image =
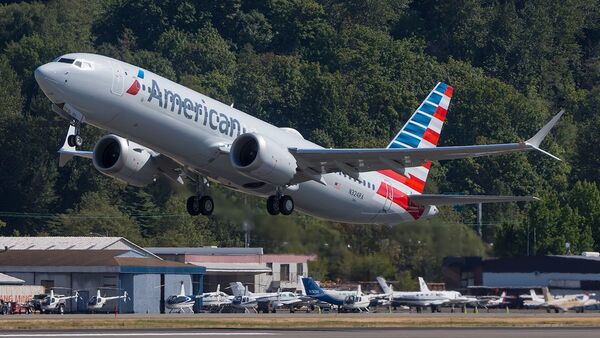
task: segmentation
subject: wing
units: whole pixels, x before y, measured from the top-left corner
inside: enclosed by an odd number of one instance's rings
[[[355,149],[308,149],[290,148],[289,150],[297,160],[300,168],[305,175],[304,180],[313,179],[319,181],[320,175],[333,172],[342,172],[358,180],[360,172],[364,172],[390,169],[405,174],[405,168],[421,166],[430,161],[450,160],[494,155],[536,150],[557,159],[559,158],[539,148],[541,142],[565,111],[560,111],[533,137],[526,141],[518,143],[497,144],[489,145],[453,146],[428,148],[389,148]]]
[[[466,204],[489,203],[518,202],[521,201],[535,201],[540,199],[530,196],[504,196],[482,195],[454,195],[432,194],[422,194],[420,195],[412,195],[408,196],[409,200],[415,204],[423,206],[432,205],[449,205]]]

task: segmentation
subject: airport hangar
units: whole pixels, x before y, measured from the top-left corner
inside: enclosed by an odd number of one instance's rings
[[[301,287],[299,277],[308,277],[308,262],[317,258],[313,255],[277,254],[264,254],[263,248],[229,248],[207,247],[192,248],[164,247],[152,247],[146,249],[164,259],[201,266],[206,268],[204,279],[204,288],[207,292],[214,291],[217,285],[221,284],[221,289],[228,287],[230,282],[237,281],[244,283],[251,292],[275,292],[279,289],[286,291],[292,291]]]
[[[484,259],[480,257],[445,257],[442,264],[442,270],[446,285],[450,289],[468,290],[478,293],[485,293],[485,289],[492,290],[512,290],[516,293],[521,292],[527,293],[530,288],[537,289],[544,287],[549,287],[553,293],[562,294],[580,293],[584,291],[596,292],[596,297],[600,296],[600,258],[593,253],[585,253],[585,255],[566,255],[526,256],[506,258],[498,258]]]
[[[66,301],[67,311],[80,312],[86,311],[88,298],[95,295],[97,288],[110,288],[101,291],[107,295],[121,294],[124,290],[128,292],[130,298],[126,302],[118,301],[118,311],[122,313],[165,313],[165,298],[179,293],[180,283],[184,282],[187,292],[201,293],[205,268],[200,266],[164,260],[144,249],[121,237],[0,237],[0,248],[5,248],[0,253],[0,271],[22,280],[29,285],[43,285],[48,293],[52,287],[57,294],[70,294],[76,290],[80,293],[80,299]]]

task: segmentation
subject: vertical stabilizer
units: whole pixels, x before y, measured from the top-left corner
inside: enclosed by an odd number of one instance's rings
[[[419,285],[421,293],[422,292],[430,292],[430,290],[427,285],[423,278],[422,277],[418,277]]]
[[[448,108],[453,92],[453,88],[440,81],[412,115],[409,120],[392,140],[386,148],[430,148],[437,147],[441,132]],[[426,162],[422,166],[414,167],[405,167],[402,173],[391,169],[378,171],[381,173],[397,181],[411,189],[416,193],[422,193],[430,170],[431,162]],[[400,162],[397,167],[401,167]]]
[[[386,294],[391,294],[393,291],[390,286],[388,286],[386,281],[386,279],[380,276],[376,278],[376,279],[383,292]]]

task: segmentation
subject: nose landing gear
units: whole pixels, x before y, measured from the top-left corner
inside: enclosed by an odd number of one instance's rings
[[[81,147],[83,144],[83,139],[80,135],[81,122],[78,120],[74,120],[71,124],[75,127],[75,131],[73,135],[69,135],[67,138],[67,142],[70,147]]]

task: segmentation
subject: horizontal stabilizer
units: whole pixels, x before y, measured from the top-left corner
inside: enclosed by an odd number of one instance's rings
[[[522,202],[535,201],[540,200],[536,197],[530,196],[505,196],[483,195],[455,195],[433,194],[421,194],[419,195],[410,195],[409,200],[414,204],[423,206],[430,205],[448,205],[467,204],[490,203],[517,202]]]

